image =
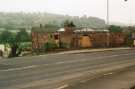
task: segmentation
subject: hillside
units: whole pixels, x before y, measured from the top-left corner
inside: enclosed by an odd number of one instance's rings
[[[26,28],[39,25],[40,24],[53,24],[57,25],[61,27],[63,22],[66,20],[71,20],[75,23],[77,27],[83,26],[84,27],[100,28],[101,28],[105,26],[105,21],[101,19],[94,17],[89,17],[85,16],[81,17],[76,16],[60,15],[55,14],[43,13],[6,13],[0,12],[0,28],[12,29],[17,28],[24,27]]]

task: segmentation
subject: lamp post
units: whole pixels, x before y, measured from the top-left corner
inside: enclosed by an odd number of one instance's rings
[[[107,29],[108,29],[110,24],[109,17],[109,0],[107,0],[107,14],[106,19]],[[107,39],[108,40],[107,43],[108,48],[110,46],[110,42],[109,33],[108,32],[107,36],[108,34]],[[126,2],[129,0],[124,0]]]
[[[107,0],[107,15],[106,20],[107,22],[106,23],[108,27],[109,24],[109,0]]]
[[[110,22],[109,19],[109,0],[107,0],[107,14],[106,21],[107,27],[108,27],[110,23],[108,22]],[[124,0],[126,2],[129,0]]]

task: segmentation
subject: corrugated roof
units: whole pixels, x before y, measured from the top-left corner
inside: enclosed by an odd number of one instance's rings
[[[88,28],[85,28],[77,30],[73,31],[75,32],[80,32],[78,33],[83,32],[109,32],[109,30],[101,29],[103,30],[98,29],[100,30],[95,29],[97,30],[89,28]]]
[[[60,29],[56,31],[61,32],[65,31],[65,29],[64,28],[60,28]]]

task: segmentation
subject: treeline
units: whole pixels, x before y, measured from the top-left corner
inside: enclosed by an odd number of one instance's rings
[[[101,28],[105,27],[105,21],[101,19],[95,17],[91,17],[83,16],[82,17],[76,16],[60,15],[45,13],[18,13],[20,12],[16,13],[10,13],[0,12],[0,28],[12,29],[19,28],[29,28],[33,26],[39,26],[39,24],[51,24],[56,25],[60,27],[61,27],[62,23],[66,20],[72,20],[78,28],[79,27],[86,27],[97,28]]]

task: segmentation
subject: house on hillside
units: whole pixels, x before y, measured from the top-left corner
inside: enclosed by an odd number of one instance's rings
[[[60,39],[60,42],[68,45],[69,47],[67,48],[85,48],[100,47],[104,47],[109,46],[109,35],[108,37],[109,31],[107,30],[97,30],[89,28],[78,28],[70,30],[65,28],[62,28],[58,30],[59,35]]]
[[[40,25],[39,27],[32,27],[31,31],[32,45],[33,50],[43,50],[45,45],[46,44],[51,43],[52,45],[52,43],[56,45],[58,46],[56,47],[65,48],[71,48],[73,47],[73,43],[74,29],[71,27],[67,27],[65,26],[64,28],[60,28],[52,26],[44,26]]]
[[[74,31],[75,35],[74,41],[74,45],[79,48],[85,48],[100,47],[104,47],[108,46],[109,42],[109,35],[108,37],[109,31],[107,30],[97,30],[89,28],[80,28],[82,29],[76,30]]]
[[[65,28],[61,28],[57,31],[59,35],[60,47],[67,48],[73,48],[73,43],[74,33],[74,29],[69,27]]]
[[[120,32],[109,32],[109,30],[99,29],[84,28],[80,28],[82,29],[76,30],[74,32],[74,41],[73,41],[75,46],[73,47],[84,48],[89,48],[104,47],[119,47],[124,45],[125,43],[126,35],[125,37],[124,33]]]
[[[125,35],[122,33],[112,33],[108,31],[110,30],[100,30],[88,28],[81,28],[67,27],[65,26],[64,28],[52,27],[54,26],[49,27],[40,25],[39,27],[33,27],[31,31],[32,41],[32,46],[33,50],[45,50],[45,45],[48,44],[54,44],[58,47],[56,48],[66,48],[70,49],[87,48],[104,47],[116,47],[124,45],[125,39]]]
[[[44,48],[45,44],[51,43],[52,44],[59,44],[59,34],[55,31],[57,31],[58,27],[52,26],[44,26],[40,25],[39,27],[32,27],[31,32],[32,43],[32,47],[33,51],[36,50],[44,50],[45,46]]]
[[[114,32],[110,32],[110,47],[117,47],[124,46],[126,43],[126,38],[127,38],[125,34],[121,32],[116,32],[118,33]]]

